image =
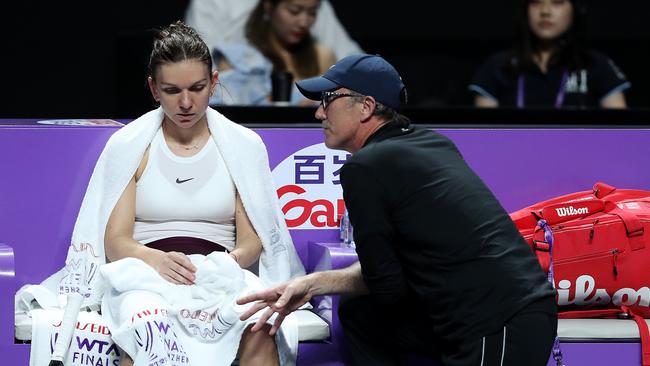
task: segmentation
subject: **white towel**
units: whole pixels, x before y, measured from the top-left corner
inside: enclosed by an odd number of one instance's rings
[[[112,340],[109,330],[102,322],[102,317],[95,311],[87,312],[83,311],[79,315],[68,352],[64,362],[65,366],[80,366],[95,365],[118,366],[123,353]],[[50,360],[51,354],[58,335],[63,314],[63,310],[53,310],[35,309],[31,311],[32,323],[32,344],[36,343],[43,346],[30,348],[30,366],[36,366],[47,365]]]
[[[145,114],[119,130],[109,139],[94,169],[74,227],[65,267],[41,283],[55,293],[80,292],[85,296],[83,306],[96,309],[100,303],[105,287],[98,272],[99,267],[105,264],[104,237],[106,226],[111,213],[122,193],[138,167],[146,150],[160,126],[165,115],[161,107]],[[210,132],[224,160],[242,200],[243,205],[255,230],[262,241],[263,249],[259,260],[258,275],[264,285],[273,285],[295,276],[304,274],[304,269],[296,252],[280,209],[268,162],[266,147],[261,139],[254,131],[232,122],[215,110],[208,108],[206,113]],[[291,348],[297,350],[297,335],[294,344]]]
[[[229,255],[223,252],[214,252],[207,256],[190,254],[190,259],[197,268],[195,284],[190,286],[173,284],[165,280],[151,267],[139,259],[127,258],[102,266],[100,274],[108,285],[103,298],[102,308],[105,322],[112,331],[114,341],[134,359],[135,366],[148,365],[149,360],[156,359],[163,365],[228,366],[235,357],[241,337],[246,327],[259,319],[262,311],[244,322],[237,318],[251,305],[236,305],[235,300],[245,294],[264,288],[261,281],[249,271],[241,269]],[[295,351],[287,341],[293,338],[285,333],[295,333],[293,325],[283,325],[276,338],[282,365],[295,364]]]
[[[105,291],[103,304],[109,305],[126,292],[153,292],[164,299],[169,315],[181,325],[189,335],[200,341],[214,342],[222,338],[237,321],[239,316],[245,309],[235,303],[237,299],[247,293],[257,290],[262,286],[254,275],[249,274],[254,282],[248,285],[245,279],[245,270],[241,269],[231,256],[223,252],[214,252],[207,256],[199,255],[189,255],[197,269],[195,284],[190,286],[173,284],[163,278],[150,266],[137,258],[127,258],[102,266],[100,273],[111,291]],[[111,329],[117,329],[116,325],[121,326],[119,319],[130,318],[135,314],[111,315],[112,311],[121,308],[121,305],[102,306]]]

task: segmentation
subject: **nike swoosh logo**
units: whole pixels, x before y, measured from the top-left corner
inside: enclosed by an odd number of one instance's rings
[[[178,178],[176,180],[177,185],[178,184],[184,183],[186,182],[194,179],[195,178],[190,178],[182,180]]]

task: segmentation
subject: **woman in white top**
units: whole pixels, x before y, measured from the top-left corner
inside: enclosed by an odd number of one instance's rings
[[[105,249],[107,258],[112,262],[125,258],[137,258],[149,265],[164,279],[176,285],[192,285],[197,277],[197,268],[187,255],[226,251],[243,269],[258,261],[263,246],[243,206],[242,201],[211,135],[206,114],[209,99],[215,88],[218,74],[212,71],[211,57],[206,45],[192,28],[178,22],[162,30],[154,41],[150,59],[148,84],[154,99],[159,102],[164,112],[163,123],[146,152],[138,168],[112,212],[105,233]],[[241,365],[276,365],[280,362],[275,340],[266,332],[251,333],[248,326],[241,336],[238,353]],[[203,365],[212,357],[219,359],[220,355],[190,354],[190,360],[201,360]],[[183,349],[179,346],[180,352],[172,364],[188,364]],[[133,361],[125,356],[122,365],[130,365]],[[123,305],[119,305],[114,312],[124,311]]]

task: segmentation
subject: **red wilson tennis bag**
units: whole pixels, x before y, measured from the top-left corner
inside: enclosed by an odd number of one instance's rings
[[[551,276],[558,293],[557,300],[560,312],[611,309],[625,309],[641,317],[650,318],[650,191],[626,189],[618,189],[602,183],[596,183],[591,191],[582,191],[541,202],[512,213],[511,217],[537,256],[543,269],[548,273],[552,254]]]

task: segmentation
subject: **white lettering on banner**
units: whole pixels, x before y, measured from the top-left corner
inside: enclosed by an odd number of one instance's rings
[[[589,212],[588,208],[584,207],[579,208],[577,209],[572,206],[568,206],[570,207],[563,207],[557,208],[555,209],[559,217],[571,216],[588,214]]]
[[[606,289],[596,288],[596,281],[592,276],[586,275],[580,275],[575,282],[575,288],[572,288],[572,281],[564,279],[558,282],[558,305],[590,305],[594,304],[601,305],[606,305],[611,304],[618,306],[624,305],[627,306],[637,305],[646,307],[650,307],[650,288],[646,287],[642,287],[637,290],[630,288],[620,288],[611,296],[607,293]],[[574,295],[573,299],[570,298],[572,289],[574,291]]]
[[[625,207],[621,207],[619,204],[619,207],[634,210],[638,210],[642,209],[642,208],[639,203],[640,202],[627,202],[622,204]]]
[[[345,209],[339,175],[341,168],[349,156],[348,152],[329,149],[322,142],[301,149],[293,153],[277,165],[272,172],[282,210],[289,229],[334,229],[338,227],[338,221]]]

